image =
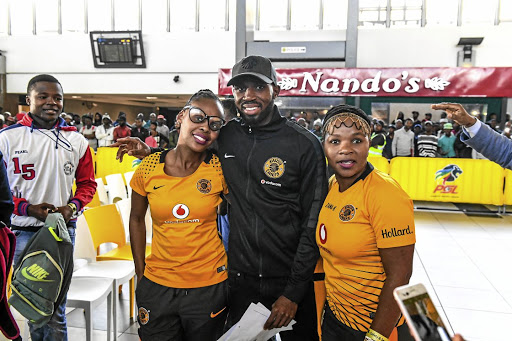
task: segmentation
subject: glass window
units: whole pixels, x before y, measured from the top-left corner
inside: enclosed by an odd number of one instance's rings
[[[61,10],[62,26],[62,30],[63,34],[68,33],[84,32],[84,24],[85,20],[84,15],[84,1],[70,0],[61,0]]]
[[[58,33],[58,0],[38,0],[34,1],[36,6],[36,30],[37,34],[46,33]]]
[[[111,2],[103,0],[88,0],[88,27],[89,31],[112,31],[111,20]]]
[[[391,0],[391,11],[390,15],[391,25],[399,26],[402,25],[415,25],[417,26],[421,25],[422,5],[422,0]]]
[[[323,30],[343,30],[347,28],[348,0],[323,0]]]
[[[259,0],[259,30],[265,31],[266,30],[286,30],[287,26],[288,18],[288,0]]]
[[[387,0],[360,0],[360,4],[359,8],[360,12],[359,15],[359,25],[366,26],[385,25],[387,13],[386,14],[387,4]]]
[[[458,9],[458,0],[426,0],[426,25],[457,25]]]
[[[462,7],[462,24],[481,24],[483,23],[494,24],[496,8],[495,6],[488,4],[491,3],[487,1],[475,0],[463,0]]]
[[[0,34],[7,34],[8,30],[8,25],[7,27],[8,21],[8,11],[7,0],[0,0]]]
[[[25,34],[33,34],[33,21],[32,0],[10,0],[9,4],[10,4],[11,31],[12,35]]]
[[[142,0],[142,31],[148,33],[161,33],[166,32],[167,28],[167,0]]]
[[[225,30],[226,20],[226,10],[227,0],[201,0],[199,6],[199,10],[200,14],[199,21],[200,30]]]
[[[291,0],[291,30],[319,30],[320,8],[320,0]]]
[[[184,31],[195,31],[196,13],[196,1],[190,0],[186,1],[180,0],[171,0],[170,4],[171,22],[171,32]]]
[[[114,10],[115,30],[139,30],[139,0],[114,0]]]
[[[500,22],[512,22],[512,1],[508,0],[500,0],[500,14],[499,18]]]

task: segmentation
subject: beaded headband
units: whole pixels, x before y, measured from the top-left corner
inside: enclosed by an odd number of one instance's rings
[[[365,136],[371,136],[371,130],[369,125],[367,121],[362,118],[358,115],[351,113],[347,112],[343,113],[343,112],[330,117],[325,124],[322,132],[324,137],[328,133],[332,134],[335,128],[339,128],[343,125],[350,129],[354,125],[358,130],[362,130]],[[351,123],[347,124],[347,121],[351,121]]]

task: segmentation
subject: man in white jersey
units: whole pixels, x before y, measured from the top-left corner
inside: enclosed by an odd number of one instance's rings
[[[60,212],[66,221],[71,239],[74,241],[77,214],[91,201],[96,189],[92,158],[87,140],[72,126],[67,126],[60,116],[63,108],[63,90],[58,80],[51,75],[37,75],[28,82],[26,102],[30,107],[30,112],[19,122],[0,131],[0,152],[4,155],[9,183],[15,206],[11,221],[11,228],[17,237],[14,258],[15,267],[21,253],[29,240],[43,225],[49,212]],[[67,340],[67,331],[64,300],[46,326],[36,329],[30,326],[31,340]],[[76,179],[76,190],[74,194],[71,187]]]

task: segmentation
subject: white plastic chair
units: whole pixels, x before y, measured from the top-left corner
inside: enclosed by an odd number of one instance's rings
[[[124,283],[130,282],[130,300],[134,299],[133,293],[135,284],[135,269],[133,261],[119,260],[108,260],[97,262],[91,235],[84,216],[83,215],[78,218],[75,242],[74,256],[75,262],[75,270],[73,274],[73,278],[91,277],[102,278],[108,278],[112,280],[113,302],[113,324],[114,340],[117,340],[117,303],[118,301],[117,288]],[[88,260],[87,264],[80,264],[83,259]],[[134,302],[131,303],[135,306]]]
[[[112,278],[96,278],[78,277],[73,276],[71,282],[67,295],[67,307],[81,308],[85,310],[86,326],[86,340],[91,341],[92,337],[92,325],[93,319],[92,314],[93,310],[105,300],[107,300],[107,341],[111,340],[112,303],[113,293]]]
[[[131,207],[131,199],[127,198],[129,199],[125,199],[117,201],[116,204],[118,210],[121,216],[123,223],[127,241],[128,242],[130,241],[129,234],[129,222]]]
[[[132,190],[130,183],[134,173],[134,171],[130,171],[132,172],[127,172],[123,174],[125,180],[128,193],[128,198],[131,198]]]
[[[120,200],[128,198],[127,194],[126,189],[122,175],[118,173],[119,174],[112,174],[105,176],[107,182],[108,192],[108,198],[109,204],[115,203]]]
[[[100,178],[96,178],[95,180],[97,184],[97,188],[96,190],[98,194],[99,199],[101,204],[104,205],[108,204],[108,197],[106,189],[102,179]]]

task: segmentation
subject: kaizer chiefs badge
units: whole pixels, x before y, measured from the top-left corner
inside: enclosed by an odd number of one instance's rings
[[[208,194],[211,191],[212,187],[211,183],[209,180],[205,179],[201,179],[197,182],[196,186],[199,191],[204,194]]]
[[[264,167],[264,173],[269,177],[275,179],[279,178],[284,174],[285,170],[285,162],[281,159],[277,157],[271,157],[265,162]]]
[[[347,222],[353,219],[356,213],[356,210],[354,206],[349,204],[350,205],[345,205],[340,211],[339,216],[340,220],[344,222]]]
[[[141,325],[146,325],[149,321],[149,311],[146,309],[142,307],[141,306],[138,310],[138,314],[139,322]]]

